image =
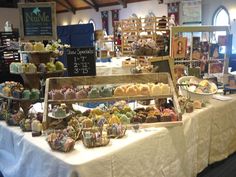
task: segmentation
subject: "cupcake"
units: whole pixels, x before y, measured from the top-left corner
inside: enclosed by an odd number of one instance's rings
[[[64,100],[64,95],[61,90],[53,90],[49,93],[50,95],[48,96],[50,96],[52,100]]]
[[[114,96],[124,96],[125,95],[125,91],[123,87],[117,87],[114,91]]]
[[[24,90],[22,96],[23,99],[28,99],[29,100],[31,96],[31,94],[30,90]]]
[[[103,87],[100,91],[100,96],[103,97],[112,97],[113,93],[112,95],[112,88],[110,87]]]
[[[37,89],[32,89],[31,92],[30,99],[33,100],[39,100],[40,96],[40,91]]]
[[[100,94],[98,88],[92,88],[88,93],[88,97],[91,98],[99,98],[100,96]]]

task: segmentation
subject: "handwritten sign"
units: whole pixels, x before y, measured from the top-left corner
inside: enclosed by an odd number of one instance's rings
[[[20,20],[21,24],[20,31],[20,36],[22,40],[45,40],[56,39],[56,34],[55,13],[55,3],[48,2],[46,3],[29,3],[25,4],[19,3],[18,6],[20,10]]]
[[[67,49],[66,54],[67,58],[67,62],[68,72],[69,76],[95,76],[96,74],[96,65],[95,48],[93,47],[85,47],[83,48],[71,48]]]

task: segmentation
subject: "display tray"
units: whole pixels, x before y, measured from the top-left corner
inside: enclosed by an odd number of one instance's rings
[[[88,102],[102,102],[111,101],[128,100],[153,100],[159,98],[172,98],[173,96],[172,94],[168,94],[166,95],[144,96],[140,95],[134,96],[118,96],[108,97],[92,98],[77,99],[65,100],[48,100],[48,103],[67,103]]]
[[[22,73],[10,72],[11,74],[20,75],[24,74],[25,75],[41,75],[45,73],[43,72],[33,72],[35,73],[26,72]],[[44,74],[52,74],[61,73],[67,71],[67,68],[66,68],[63,70],[49,71],[48,71]]]
[[[25,102],[23,101],[27,102],[30,101],[34,102],[38,101],[38,99],[33,100],[31,99],[23,99],[12,97],[8,97],[4,95],[1,93],[0,92],[0,97],[7,99],[18,101],[20,101]],[[44,98],[40,99],[39,100],[44,100],[42,99]]]
[[[70,116],[71,115],[73,114],[70,112],[65,115],[67,116],[60,117],[56,117],[52,115],[52,112],[48,113],[48,116],[54,119],[64,119]]]
[[[48,115],[48,111],[50,104],[59,104],[64,103],[70,107],[74,103],[106,102],[112,102],[122,100],[130,101],[147,100],[155,100],[164,98],[166,99],[171,98],[173,102],[174,107],[173,108],[177,116],[177,121],[162,122],[148,123],[141,123],[140,126],[141,128],[154,127],[169,127],[182,125],[182,116],[179,104],[178,103],[177,97],[174,86],[169,73],[145,73],[143,74],[116,75],[100,76],[95,76],[73,77],[65,77],[63,78],[59,77],[49,78],[46,80],[45,95],[44,113],[43,120],[45,127],[43,128],[48,129],[51,121],[52,121]],[[49,93],[51,90],[60,89],[66,86],[70,86],[71,88],[75,88],[79,86],[91,85],[90,86],[112,85],[116,86],[117,85],[127,84],[128,83],[132,84],[141,83],[145,84],[150,83],[156,83],[154,84],[161,83],[168,84],[170,87],[170,94],[164,95],[157,95],[145,96],[141,95],[131,96],[114,96],[110,97],[90,98],[79,99],[67,100],[49,100]],[[126,126],[131,129],[135,124],[130,124]]]

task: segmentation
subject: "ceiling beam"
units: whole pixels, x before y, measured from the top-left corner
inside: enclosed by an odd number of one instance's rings
[[[74,6],[73,6],[69,0],[65,0],[65,1],[69,6],[70,7],[72,12],[73,12],[74,15],[76,11]]]
[[[58,0],[54,0],[54,1],[64,7],[69,11],[71,11],[74,15],[75,13],[75,9],[73,9],[67,6],[63,3]]]
[[[127,8],[127,4],[126,0],[118,0],[118,2],[124,7],[122,8]]]
[[[91,3],[91,2],[87,0],[83,0],[83,2],[84,2],[89,5],[89,6],[93,8],[97,11],[99,10],[99,8],[97,4],[95,3]]]

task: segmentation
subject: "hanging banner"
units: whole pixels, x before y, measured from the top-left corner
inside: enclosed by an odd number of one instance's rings
[[[177,3],[168,3],[168,16],[173,24],[170,26],[175,26],[179,24],[179,2],[175,2]]]
[[[108,31],[109,31],[108,27],[109,29],[108,20],[108,11],[101,11],[102,25],[103,30],[105,30],[107,34],[109,34]]]
[[[114,23],[115,21],[119,21],[119,9],[113,9],[115,10],[111,10],[112,14],[112,25],[114,28]]]
[[[183,17],[183,24],[192,24],[201,23],[201,0],[196,0],[194,1],[182,1],[183,14],[182,19]]]

